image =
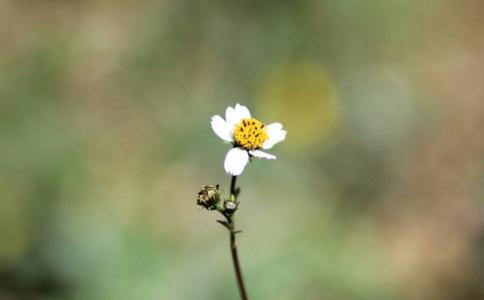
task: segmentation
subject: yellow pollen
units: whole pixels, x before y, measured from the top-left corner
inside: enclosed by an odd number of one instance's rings
[[[268,136],[265,130],[265,125],[260,121],[256,119],[252,118],[246,118],[248,119],[243,119],[240,123],[236,125],[234,132],[234,138],[237,145],[244,148],[248,150],[252,150],[257,149],[262,147],[263,143],[267,140]]]

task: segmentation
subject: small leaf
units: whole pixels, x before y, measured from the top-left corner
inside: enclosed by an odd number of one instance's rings
[[[229,223],[227,221],[223,220],[216,220],[216,221],[225,227],[230,230]]]

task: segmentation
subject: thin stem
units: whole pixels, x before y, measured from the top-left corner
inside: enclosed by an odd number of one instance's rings
[[[236,195],[236,184],[237,176],[232,176],[231,178],[231,182],[230,191],[231,195],[237,196]]]
[[[232,257],[236,278],[237,283],[240,294],[241,300],[248,300],[247,292],[246,291],[241,269],[238,254],[236,243],[236,234],[235,225],[233,219],[233,215],[227,215],[228,228],[230,233],[230,246]],[[231,186],[230,188],[231,196],[236,197],[236,182],[237,176],[232,176],[231,181]]]

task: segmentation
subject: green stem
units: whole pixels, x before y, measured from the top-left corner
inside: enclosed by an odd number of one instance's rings
[[[233,215],[226,215],[228,225],[227,227],[230,233],[230,246],[232,257],[236,278],[237,283],[240,294],[241,300],[248,300],[247,292],[246,291],[241,269],[238,254],[236,243],[236,233],[235,226],[233,218]],[[231,185],[230,189],[231,197],[236,197],[236,182],[237,176],[232,176],[231,181]]]

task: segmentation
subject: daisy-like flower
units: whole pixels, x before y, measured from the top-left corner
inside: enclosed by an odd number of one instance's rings
[[[240,175],[249,161],[252,157],[270,159],[276,159],[276,156],[270,154],[262,151],[259,149],[270,149],[276,144],[284,140],[287,133],[283,128],[282,123],[274,123],[266,125],[257,119],[252,118],[248,108],[237,103],[234,108],[229,106],[226,110],[225,121],[221,116],[216,115],[211,118],[211,126],[214,132],[223,140],[231,143],[234,147],[227,153],[224,163],[224,167],[227,173],[234,176]]]

